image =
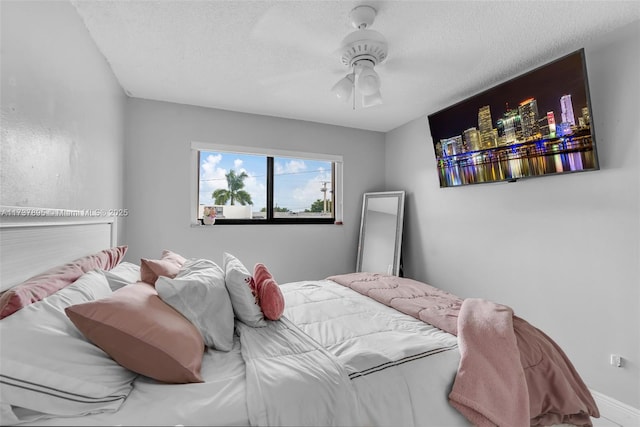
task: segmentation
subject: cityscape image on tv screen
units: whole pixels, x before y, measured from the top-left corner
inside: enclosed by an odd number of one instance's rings
[[[451,187],[463,185],[501,181],[512,181],[522,178],[599,169],[593,131],[584,53],[582,49],[499,85],[436,113],[429,115],[428,120],[433,141],[440,183],[440,187]]]

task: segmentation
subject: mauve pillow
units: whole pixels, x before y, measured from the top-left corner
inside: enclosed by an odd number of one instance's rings
[[[159,260],[142,258],[140,268],[141,281],[149,284],[154,285],[159,276],[174,278],[186,261],[186,259],[177,253],[167,250],[163,250],[161,259]]]
[[[154,287],[146,283],[140,282],[123,287],[116,291],[109,297],[86,303],[70,306],[65,309],[66,314],[87,339],[102,349],[121,365],[135,372],[166,383],[182,383],[203,382],[200,372],[204,348],[203,338],[197,328],[183,316],[160,299]]]
[[[129,246],[124,245],[103,250],[97,253],[80,258],[66,264],[52,268],[27,280],[20,284],[7,290],[0,295],[0,319],[5,318],[24,307],[41,300],[48,296],[69,285],[84,274],[95,269],[109,270],[120,264]]]
[[[256,291],[260,308],[263,313],[264,317],[270,320],[277,320],[283,315],[285,304],[284,297],[278,285],[265,265],[261,263],[254,265],[254,277]]]
[[[161,255],[162,259],[174,260],[176,262],[181,265],[183,265],[187,260],[186,258],[179,254],[169,250],[164,249],[166,250],[163,250]]]

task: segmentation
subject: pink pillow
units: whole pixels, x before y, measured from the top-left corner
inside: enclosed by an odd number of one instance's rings
[[[270,320],[278,320],[282,315],[284,310],[285,304],[283,295],[278,285],[264,264],[259,263],[254,266],[254,276],[255,288],[261,310],[266,318]]]
[[[261,282],[267,279],[273,279],[273,277],[265,265],[261,263],[257,263],[254,267],[254,271],[253,276],[254,280],[256,283]]]
[[[200,372],[204,348],[204,344],[202,336],[196,327],[178,312],[161,300],[153,286],[142,281],[119,289],[108,297],[85,303],[70,306],[65,309],[66,314],[87,339],[100,348],[121,365],[135,372],[166,383],[184,383],[203,382]]]
[[[182,265],[188,260],[182,256],[181,255],[166,249],[162,251],[162,259],[172,260],[181,265]]]
[[[120,264],[129,246],[125,245],[106,249],[97,253],[80,258],[63,265],[54,267],[0,294],[0,319],[4,318],[23,308],[48,296],[69,285],[85,273],[95,269],[109,270]]]
[[[159,276],[164,276],[170,278],[175,278],[181,267],[186,262],[185,258],[178,254],[168,250],[163,250],[161,260],[147,259],[145,258],[141,259],[140,272],[142,281],[149,284],[154,285]]]
[[[265,317],[270,320],[277,320],[283,315],[285,304],[283,295],[278,285],[274,279],[266,279],[266,280],[257,285],[260,304],[261,309]]]

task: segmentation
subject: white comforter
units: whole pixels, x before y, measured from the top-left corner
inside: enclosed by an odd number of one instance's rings
[[[460,359],[456,337],[359,294],[352,290],[328,280],[297,282],[281,285],[286,302],[285,316],[335,357],[347,372],[355,388],[363,417],[358,424],[382,426],[435,426],[440,427],[469,426],[468,421],[448,403],[447,398],[455,377]]]
[[[342,426],[361,425],[362,421],[358,408],[358,402],[355,391],[345,370],[335,357],[284,317],[276,322],[268,322],[266,327],[254,328],[238,322],[236,328],[240,336],[242,353],[246,368],[247,405],[251,426]]]

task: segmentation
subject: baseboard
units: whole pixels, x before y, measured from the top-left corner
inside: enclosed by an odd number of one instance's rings
[[[596,391],[590,390],[593,397],[600,411],[601,416],[623,427],[631,427],[640,426],[640,410]]]

